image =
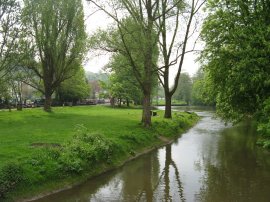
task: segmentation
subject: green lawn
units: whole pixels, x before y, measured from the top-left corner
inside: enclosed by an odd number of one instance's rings
[[[76,125],[81,124],[88,128],[90,132],[97,132],[113,138],[123,134],[134,133],[144,133],[144,129],[139,124],[141,114],[141,110],[131,109],[113,109],[108,107],[98,106],[83,106],[81,107],[65,107],[53,108],[54,112],[50,114],[45,112],[41,108],[33,109],[26,109],[22,111],[14,111],[10,112],[4,111],[0,112],[0,167],[8,161],[16,159],[20,159],[28,156],[36,150],[30,144],[37,143],[62,143],[72,138]]]
[[[60,188],[63,184],[74,183],[75,177],[79,177],[85,175],[92,176],[102,172],[108,168],[114,167],[120,164],[129,157],[134,155],[144,149],[158,145],[162,143],[160,136],[174,137],[193,125],[198,119],[197,115],[182,112],[175,113],[172,120],[163,119],[163,111],[158,111],[158,116],[152,118],[153,126],[148,129],[143,128],[140,123],[142,109],[126,109],[112,108],[104,106],[82,106],[80,107],[61,107],[53,108],[53,113],[46,113],[41,108],[33,109],[26,109],[22,111],[0,111],[0,199],[6,196],[9,198],[19,198],[22,196],[29,196],[45,191],[50,191],[56,188]],[[78,131],[78,125],[83,126],[80,133]],[[57,147],[52,147],[52,144],[57,144]]]

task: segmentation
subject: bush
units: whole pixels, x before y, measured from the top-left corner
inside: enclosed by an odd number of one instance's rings
[[[160,122],[154,122],[153,125],[154,130],[159,134],[163,136],[173,136],[177,135],[182,132],[188,128],[189,128],[193,123],[195,119],[196,121],[197,115],[193,113],[185,113],[185,115],[182,114],[184,113],[174,113],[173,115],[173,119],[167,119],[163,120]]]
[[[12,190],[15,189],[18,184],[22,181],[24,177],[23,174],[23,170],[21,166],[15,163],[9,163],[2,168],[0,172],[0,199],[5,197],[6,194]]]
[[[3,167],[0,171],[0,200],[10,192],[16,190],[33,187],[56,180],[63,179],[76,175],[80,175],[84,171],[95,173],[99,167],[119,161],[119,157],[124,156],[128,154],[135,155],[135,151],[142,146],[146,145],[150,142],[157,139],[157,134],[172,136],[178,134],[180,129],[182,130],[191,124],[194,120],[193,114],[183,116],[180,114],[175,114],[173,120],[165,120],[154,123],[154,126],[148,130],[137,130],[140,132],[133,131],[120,135],[113,140],[105,137],[101,134],[91,133],[83,126],[79,124],[76,128],[75,135],[70,141],[56,147],[43,147],[35,148],[34,154],[27,159],[20,162],[20,164],[11,163]],[[192,121],[188,120],[190,115]]]
[[[80,174],[84,170],[89,170],[101,165],[98,163],[106,163],[110,164],[119,147],[111,140],[99,134],[91,134],[82,126],[78,126],[75,135],[72,140],[59,147],[37,149],[34,155],[21,163],[20,165],[12,163],[4,166],[0,172],[0,199],[4,197],[9,192],[17,188],[17,187],[23,179],[23,186],[34,186],[43,183],[52,179],[62,179],[68,176],[76,175]]]
[[[85,169],[83,168],[93,167],[97,163],[102,162],[111,163],[112,158],[117,149],[117,145],[109,139],[99,134],[90,134],[84,126],[78,126],[77,129],[76,134],[73,139],[62,147],[60,155],[58,158],[59,165],[61,170],[63,170],[67,173],[79,173]]]
[[[257,130],[258,132],[261,136],[260,140],[256,143],[259,145],[263,147],[264,148],[270,149],[270,98],[264,101],[262,109],[260,112],[258,116],[258,121]]]

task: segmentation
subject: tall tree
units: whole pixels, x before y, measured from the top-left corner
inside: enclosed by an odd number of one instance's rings
[[[176,91],[178,85],[181,72],[184,62],[185,56],[187,53],[195,51],[196,39],[192,48],[188,50],[188,43],[193,35],[196,31],[198,25],[198,21],[196,19],[198,13],[206,1],[207,0],[192,0],[186,2],[182,0],[167,1],[169,0],[160,0],[160,8],[158,12],[160,16],[156,22],[158,29],[161,33],[160,35],[159,46],[161,54],[161,64],[158,68],[159,78],[162,85],[164,89],[165,97],[165,111],[164,118],[172,118],[171,105],[172,97]],[[177,66],[177,71],[172,86],[170,86],[170,71],[173,66]]]
[[[7,82],[6,79],[0,78],[0,102],[2,106],[0,107],[8,107],[9,109],[10,112],[11,110],[10,102],[11,96],[11,92]]]
[[[15,64],[17,57],[13,57],[15,53],[16,55],[19,35],[21,26],[20,25],[20,5],[19,1],[15,0],[4,0],[0,1],[0,77],[3,77],[12,70],[12,68]]]
[[[174,98],[184,101],[189,105],[191,100],[192,82],[191,78],[190,78],[189,74],[185,73],[182,73],[179,79],[178,86],[176,91],[174,95]]]
[[[143,92],[143,105],[142,122],[145,127],[149,127],[151,124],[151,95],[153,88],[153,79],[156,74],[155,66],[156,61],[155,54],[158,38],[158,34],[155,29],[155,22],[158,17],[159,0],[155,1],[150,0],[146,1],[139,0],[123,0],[115,2],[116,1],[105,1],[111,4],[112,11],[105,8],[99,1],[89,0],[90,2],[110,16],[116,23],[120,40],[122,45],[117,50],[128,59],[134,74]],[[137,60],[139,54],[140,60]]]
[[[23,19],[24,25],[27,31],[26,44],[25,52],[27,53],[27,60],[23,63],[27,68],[34,72],[36,76],[42,81],[43,86],[41,87],[32,83],[28,83],[44,94],[45,98],[44,110],[49,112],[51,109],[52,95],[62,82],[72,77],[77,72],[83,57],[85,49],[86,36],[84,22],[83,6],[81,0],[24,0],[24,14]]]
[[[206,43],[205,49],[202,56],[206,71],[209,75],[216,94],[217,106],[218,112],[224,119],[236,121],[241,119],[246,116],[252,116],[262,108],[262,104],[270,95],[270,57],[269,59],[270,51],[270,20],[269,16],[270,10],[270,0],[256,0],[248,1],[234,0],[232,1],[209,1],[207,6],[210,14],[207,18],[203,27],[203,38]]]
[[[192,79],[193,81],[192,86],[192,90],[191,97],[193,106],[194,105],[200,105],[215,106],[215,102],[216,94],[214,88],[215,88],[212,84],[211,80],[207,72],[204,72],[203,68],[200,68]]]
[[[123,55],[119,54],[115,54],[112,58],[111,62],[109,63],[108,68],[111,72],[112,73],[110,77],[110,93],[113,98],[117,98],[121,100],[125,100],[129,107],[129,103],[132,99],[135,103],[141,103],[142,96],[142,92],[138,82],[133,74],[129,73],[132,72],[132,68],[130,65],[128,60]]]
[[[60,86],[57,90],[56,92],[58,99],[62,102],[69,101],[67,102],[72,102],[76,104],[76,102],[82,99],[84,99],[88,97],[90,93],[90,87],[86,78],[85,72],[82,66],[80,68],[73,77],[70,78],[62,82]]]

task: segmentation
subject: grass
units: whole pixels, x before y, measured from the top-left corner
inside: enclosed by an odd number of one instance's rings
[[[18,159],[22,159],[35,152],[35,149],[30,145],[34,143],[62,143],[72,138],[76,124],[82,124],[91,131],[106,134],[107,137],[113,137],[115,138],[122,134],[129,133],[132,131],[140,134],[145,130],[138,125],[141,114],[141,110],[125,109],[114,109],[98,106],[91,106],[89,107],[54,108],[54,113],[49,114],[40,109],[27,109],[21,112],[17,111],[9,112],[0,112],[0,167],[8,161]]]
[[[152,118],[153,125],[150,129],[146,129],[141,126],[139,122],[141,115],[141,110],[137,109],[114,109],[109,107],[99,106],[84,106],[80,107],[64,107],[54,108],[54,113],[46,113],[41,108],[10,112],[4,111],[0,112],[0,199],[8,193],[8,198],[10,199],[22,196],[30,196],[37,193],[61,187],[65,184],[74,183],[74,179],[79,178],[87,173],[91,176],[101,172],[108,168],[116,166],[124,160],[146,148],[161,144],[161,142],[158,136],[174,137],[193,125],[199,118],[193,114],[183,113],[174,114],[173,120],[163,120],[163,111],[158,111],[158,116]]]

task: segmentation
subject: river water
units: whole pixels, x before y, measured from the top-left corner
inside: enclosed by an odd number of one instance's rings
[[[259,148],[255,144],[256,140],[255,131],[251,123],[245,123],[236,126],[226,125],[218,119],[213,118],[214,114],[210,111],[202,112],[197,112],[202,118],[197,125],[184,134],[174,143],[142,156],[128,163],[121,168],[94,178],[74,188],[37,200],[39,202],[81,202],[96,201],[100,202],[115,201],[124,201],[128,202],[137,201],[180,201],[235,202],[270,202],[270,153]]]

